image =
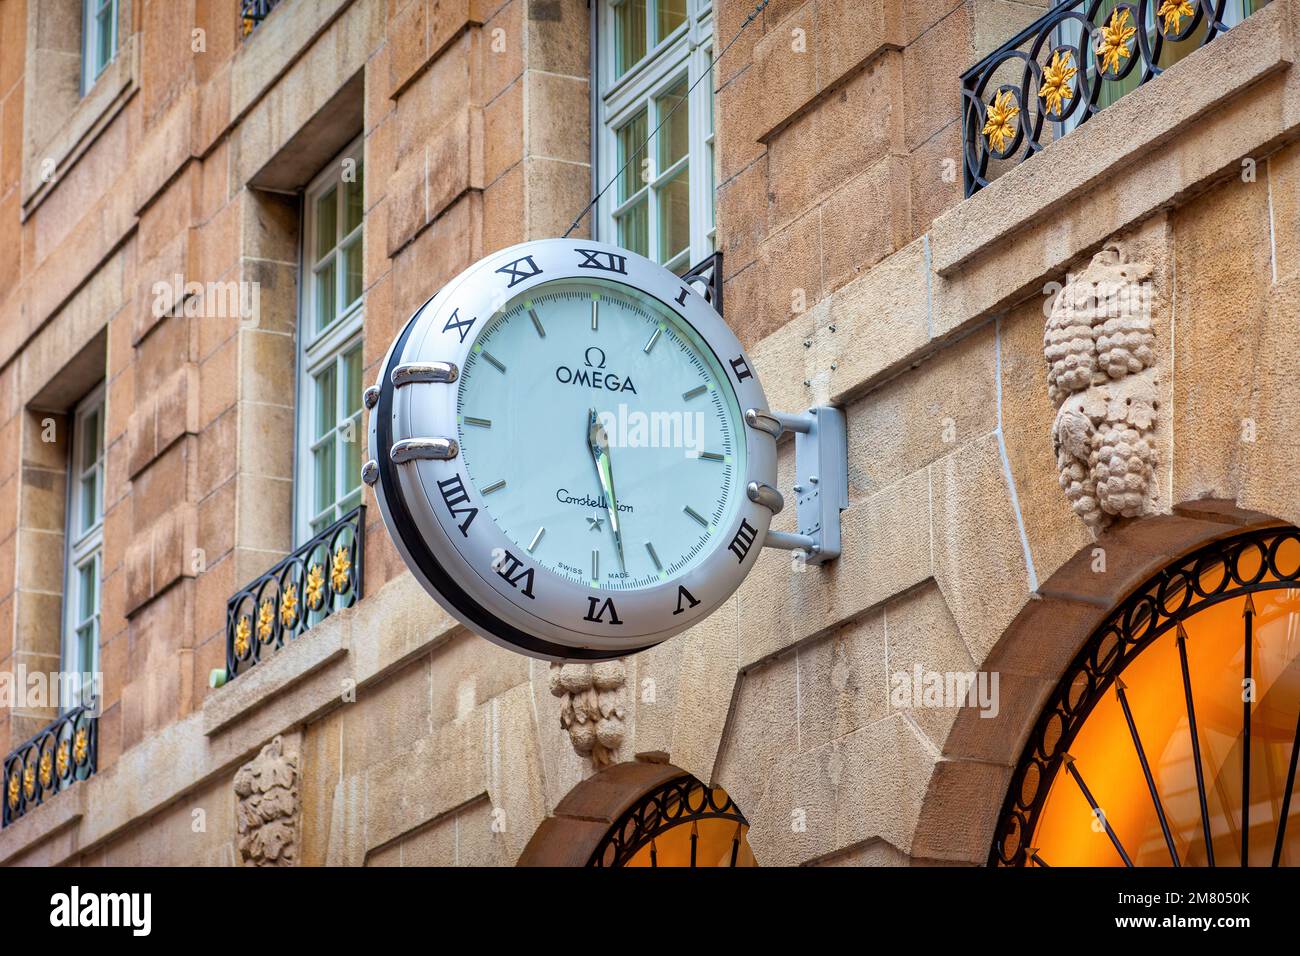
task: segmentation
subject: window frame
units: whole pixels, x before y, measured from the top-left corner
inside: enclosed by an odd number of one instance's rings
[[[343,266],[344,249],[360,243],[364,285],[365,184],[362,137],[358,137],[329,162],[303,191],[299,255],[301,276],[297,329],[294,504],[294,547],[313,538],[312,524],[332,509],[333,516],[323,527],[342,517],[352,507],[342,508],[341,501],[354,495],[360,500],[360,474],[352,476],[356,486],[343,495],[339,493],[345,479],[346,455],[338,453],[346,441],[346,421],[353,421],[351,441],[358,444],[364,440],[359,410],[343,418],[339,403],[345,398],[344,371],[346,357],[363,343],[365,291],[363,287],[356,299],[341,306],[346,282],[346,270]],[[314,451],[326,440],[335,442],[333,504],[317,510],[315,502],[316,479]],[[335,375],[335,422],[327,438],[315,437],[318,408],[316,380],[331,365]],[[345,232],[343,164],[352,158],[362,186],[361,220],[354,228]],[[335,242],[322,256],[316,247],[317,201],[335,187]],[[318,302],[317,273],[335,263],[335,315],[319,330],[316,326]]]
[[[646,203],[648,257],[681,272],[706,258],[716,250],[714,115],[712,79],[699,80],[707,72],[714,45],[712,0],[687,0],[686,20],[621,76],[616,77],[615,8],[628,0],[600,0],[595,9],[595,70],[598,80],[594,102],[597,135],[593,138],[593,163],[600,186],[615,178],[622,167],[617,133],[644,110],[648,135],[659,122],[655,102],[684,77],[689,91],[685,107],[689,112],[687,152],[685,158],[667,170],[658,168],[658,137],[651,140],[643,155],[650,160],[650,175],[627,200],[620,199],[618,182],[613,183],[597,205],[592,231],[597,238],[620,245],[618,218],[644,195]],[[658,190],[675,176],[683,162],[688,167],[689,239],[686,250],[666,259],[660,251],[660,227],[663,221]],[[647,0],[647,24],[654,23],[657,13],[654,0]]]
[[[81,88],[81,96],[85,96],[116,57],[118,46],[118,21],[120,13],[119,0],[82,0]],[[109,55],[102,63],[97,59],[102,33],[100,27],[100,15],[105,9],[109,9]]]
[[[65,515],[63,608],[61,618],[60,669],[64,674],[93,675],[99,672],[102,595],[102,567],[104,508],[106,386],[101,382],[78,402],[71,415]],[[97,455],[88,468],[81,468],[88,430],[84,422],[93,413],[97,415]],[[97,498],[95,519],[83,532],[85,517],[82,489],[89,475],[94,477]],[[93,612],[84,619],[79,613],[83,595],[81,570],[89,564],[93,569]],[[90,661],[84,660],[79,632],[89,625],[93,636]],[[60,712],[65,713],[86,702],[80,699],[65,700],[60,696]]]

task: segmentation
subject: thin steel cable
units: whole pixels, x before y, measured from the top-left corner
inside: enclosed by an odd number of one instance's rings
[[[707,68],[688,89],[686,95],[680,98],[641,144],[631,154],[624,164],[606,184],[589,202],[560,238],[567,238],[596,205],[604,195],[620,178],[636,157],[647,151],[659,131],[669,120],[683,102],[687,102],[691,93],[701,81],[711,76],[714,67],[736,42],[747,28],[772,0],[759,0],[754,9],[745,19],[734,36],[710,62]]]

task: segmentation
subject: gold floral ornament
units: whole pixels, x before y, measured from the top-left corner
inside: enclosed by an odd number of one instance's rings
[[[1071,65],[1071,52],[1056,51],[1050,64],[1045,68],[1039,94],[1044,101],[1050,113],[1060,116],[1066,103],[1073,98],[1073,90],[1070,84],[1077,72],[1077,68]]]
[[[236,656],[242,658],[247,654],[250,645],[251,627],[248,615],[242,615],[236,626],[234,638],[234,649]]]
[[[74,737],[73,752],[74,758],[77,764],[83,764],[86,760],[88,756],[89,744],[89,735],[85,726],[77,729]]]
[[[1016,133],[1015,118],[1021,110],[1015,104],[1011,90],[997,92],[988,110],[987,120],[982,132],[987,138],[991,148],[998,152],[1003,152]]]
[[[312,610],[317,610],[321,605],[324,593],[324,578],[321,564],[317,563],[310,567],[306,581],[305,594],[307,605]]]
[[[11,810],[16,808],[18,804],[20,795],[20,788],[19,775],[16,773],[10,775],[7,785],[7,796],[8,804]]]
[[[1176,34],[1181,31],[1181,21],[1184,16],[1190,17],[1194,15],[1194,6],[1187,0],[1163,0],[1156,14],[1163,19],[1163,34]]]
[[[287,586],[281,596],[280,613],[280,619],[283,626],[291,628],[297,617],[298,602],[295,586],[291,584]]]
[[[1137,31],[1130,23],[1131,15],[1129,9],[1123,8],[1115,11],[1109,19],[1108,23],[1102,27],[1101,36],[1096,52],[1102,63],[1102,72],[1119,72],[1121,60],[1131,56],[1130,43]]]
[[[331,585],[335,593],[342,593],[347,590],[349,583],[349,573],[352,566],[345,546],[340,543],[333,558],[331,570]]]
[[[261,603],[258,611],[257,632],[259,640],[264,644],[271,639],[274,620],[274,606],[271,598],[265,598]]]
[[[56,753],[56,762],[58,773],[61,778],[66,776],[68,772],[70,755],[69,741],[65,739],[59,743]]]
[[[35,794],[36,774],[36,770],[35,766],[29,764],[24,768],[23,777],[23,785],[25,794],[29,799],[33,798]]]
[[[52,784],[53,761],[49,750],[44,750],[41,754],[39,762],[39,775],[41,784],[43,788],[47,788]]]

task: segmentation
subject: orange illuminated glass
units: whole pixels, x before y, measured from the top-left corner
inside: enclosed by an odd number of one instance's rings
[[[691,777],[681,777],[651,791],[625,813],[596,851],[593,865],[627,867],[754,867],[757,863],[747,841],[748,826],[724,789],[717,787],[710,788]]]
[[[1118,866],[1124,863],[1102,821],[1103,816],[1135,865],[1169,866],[1172,857],[1115,685],[1095,705],[1068,747],[1078,779],[1063,766],[1057,770],[1028,846],[1037,850],[1038,861],[1051,866]],[[1186,649],[1214,860],[1218,866],[1241,863],[1244,731],[1243,704],[1247,594],[1240,594],[1185,617]],[[1254,688],[1250,722],[1249,865],[1267,866],[1272,862],[1300,707],[1300,588],[1284,587],[1253,591],[1252,673]],[[1141,652],[1124,669],[1120,678],[1181,865],[1207,865],[1208,857],[1176,629],[1170,628]],[[1291,802],[1279,863],[1300,865],[1300,799]],[[1294,565],[1300,554],[1279,553],[1279,564]],[[1080,779],[1095,799],[1096,811],[1085,797]],[[1300,551],[1300,544],[1288,540],[1285,551]],[[1221,564],[1205,572],[1223,574]]]

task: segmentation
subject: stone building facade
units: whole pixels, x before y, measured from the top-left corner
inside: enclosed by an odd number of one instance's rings
[[[211,0],[0,0],[0,349],[0,672],[66,671],[70,654],[103,674],[97,716],[51,737],[56,770],[12,775],[19,798],[0,835],[0,860],[10,864],[355,865],[585,863],[628,806],[684,774],[725,792],[745,821],[741,863],[986,864],[1028,743],[1079,650],[1131,593],[1181,556],[1247,531],[1300,524],[1294,484],[1300,307],[1300,0],[1248,4],[1219,35],[1092,116],[966,195],[967,154],[990,135],[963,125],[962,74],[1048,12],[1046,0],[770,0],[729,46],[755,4],[556,0],[283,0],[277,5]],[[330,495],[323,520],[303,482],[316,447],[304,439],[315,322],[354,328],[333,369],[369,382],[402,323],[444,283],[493,249],[563,233],[622,157],[604,65],[618,18],[650,10],[667,36],[681,10],[689,56],[712,49],[712,127],[691,127],[691,236],[661,255],[720,251],[724,316],[756,360],[771,407],[792,412],[830,402],[847,412],[850,506],[843,514],[843,557],[817,568],[768,550],[737,594],[704,623],[606,674],[567,673],[480,640],[438,609],[404,568],[368,492]],[[227,602],[358,500],[364,506],[350,584],[361,596],[236,673],[225,673],[236,626]],[[960,704],[900,702],[895,674],[997,673],[996,717]],[[26,698],[0,709],[0,751],[19,755],[61,711]],[[580,746],[587,691],[617,696],[618,733]],[[611,238],[619,217],[604,206],[577,233]],[[669,183],[652,236],[671,237]],[[781,444],[782,487],[793,484],[793,443]],[[85,536],[82,494],[101,497]]]

